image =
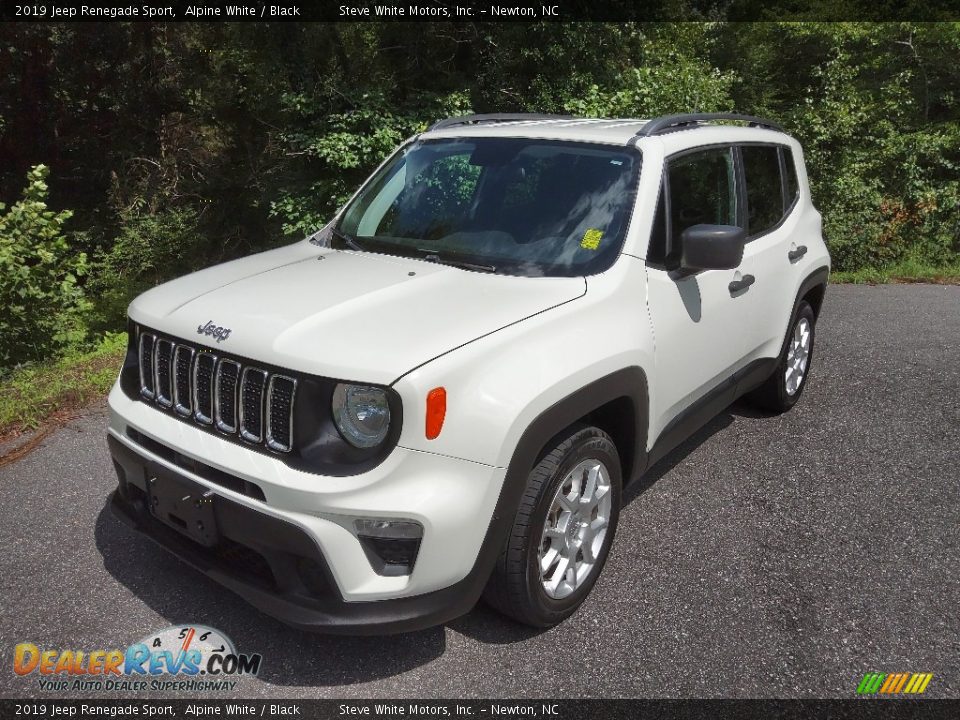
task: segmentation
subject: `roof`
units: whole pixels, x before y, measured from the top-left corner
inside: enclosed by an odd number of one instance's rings
[[[684,136],[693,131],[724,129],[750,131],[764,130],[782,133],[779,127],[768,121],[753,117],[730,114],[706,114],[669,116],[653,119],[595,119],[558,116],[497,114],[468,116],[440,121],[422,135],[426,138],[480,137],[522,137],[623,145],[636,143],[645,137],[678,133],[682,130]],[[721,120],[735,120],[750,123],[750,128],[715,124]]]

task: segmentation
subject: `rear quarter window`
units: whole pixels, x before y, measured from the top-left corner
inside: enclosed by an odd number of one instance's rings
[[[781,147],[780,150],[783,160],[784,178],[784,194],[785,210],[788,211],[799,196],[799,184],[796,167],[793,155],[792,149],[788,147]]]
[[[756,236],[764,233],[780,223],[785,211],[784,196],[781,178],[779,147],[772,146],[745,146],[741,147],[746,186],[748,222],[747,229],[749,236]]]

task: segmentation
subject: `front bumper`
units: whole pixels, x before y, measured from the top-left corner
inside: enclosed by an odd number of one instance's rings
[[[112,510],[121,519],[263,611],[295,627],[316,631],[371,634],[408,631],[439,624],[469,611],[479,597],[500,543],[492,524],[505,470],[399,447],[375,472],[348,478],[330,478],[300,473],[250,450],[198,431],[142,403],[132,401],[116,388],[110,397],[111,419],[108,441],[120,482],[111,502]],[[210,490],[222,542],[207,548],[155,519],[145,507],[147,480],[159,470]],[[417,520],[425,529],[414,570],[409,576],[389,577],[377,574],[351,530],[354,517],[394,517]],[[238,479],[239,485],[224,482],[227,477]],[[197,474],[200,463],[207,472]]]

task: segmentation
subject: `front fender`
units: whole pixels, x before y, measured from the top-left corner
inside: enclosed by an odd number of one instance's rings
[[[583,297],[539,314],[458,349],[404,375],[393,384],[404,402],[404,426],[398,443],[403,447],[451,456],[507,468],[524,432],[545,412],[584,389],[593,387],[574,406],[583,411],[570,418],[567,412],[556,416],[561,423],[544,441],[587,412],[618,396],[630,396],[642,384],[643,405],[647,405],[644,369],[652,366],[653,339],[646,306],[646,278],[642,262],[624,255],[607,273],[588,278],[589,290]],[[429,441],[425,435],[426,395],[432,388],[443,386],[447,392],[447,412],[440,437]],[[610,396],[612,381],[595,384],[630,367],[634,371],[618,377],[623,389]],[[644,407],[642,437],[635,440],[641,458],[646,449],[646,413]]]

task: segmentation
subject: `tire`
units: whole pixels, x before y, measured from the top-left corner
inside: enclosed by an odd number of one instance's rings
[[[801,301],[786,338],[775,371],[761,386],[748,395],[749,401],[758,408],[778,414],[790,410],[800,398],[806,385],[810,372],[814,350],[816,317],[811,306],[805,301]]]
[[[559,438],[559,442],[547,452],[529,474],[526,488],[511,531],[484,592],[484,599],[496,609],[522,623],[541,628],[554,626],[575,612],[590,592],[605,563],[617,526],[622,494],[621,465],[616,447],[609,435],[595,427],[576,426]],[[599,494],[594,490],[592,502],[582,500],[582,493],[593,488],[607,488]],[[541,574],[541,549],[549,566],[546,573]],[[561,572],[565,562],[572,571]],[[548,536],[543,532],[547,524],[551,529]]]

